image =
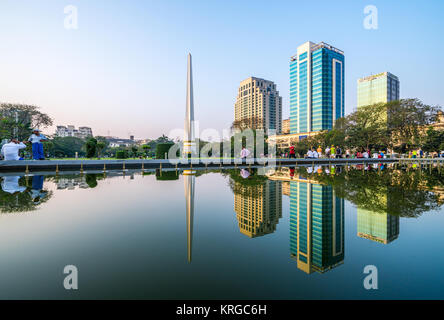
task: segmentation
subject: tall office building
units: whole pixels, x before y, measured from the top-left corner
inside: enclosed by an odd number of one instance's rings
[[[358,89],[357,106],[358,108],[364,106],[371,105],[379,103],[385,103],[396,100],[399,100],[400,94],[400,83],[398,77],[394,75],[389,72],[383,72],[378,74],[358,79]]]
[[[313,183],[300,179],[290,182],[290,256],[297,261],[297,267],[308,274],[315,272],[323,273],[343,263],[344,259],[344,200],[336,197],[332,186]]]
[[[257,237],[272,233],[275,231],[280,218],[282,217],[282,186],[280,181],[274,181],[268,180],[258,185],[245,185],[239,182],[234,182],[234,205],[239,227],[241,233],[251,238]]]
[[[253,77],[250,78],[243,80],[240,84],[235,105],[235,122],[240,123],[241,121],[245,128],[258,129],[264,129],[267,133],[271,130],[275,130],[278,135],[282,130],[282,98],[276,88],[276,84],[271,81]]]
[[[322,42],[318,44],[307,42],[297,48],[297,54],[291,58],[290,63],[290,134],[297,134],[314,132],[332,129],[336,119],[344,116],[344,80],[345,76],[344,67],[344,52],[332,46]],[[302,139],[306,136],[301,135],[298,139]]]

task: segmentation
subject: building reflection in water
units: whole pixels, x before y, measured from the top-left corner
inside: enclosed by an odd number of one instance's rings
[[[362,238],[368,239],[380,243],[387,244],[397,239],[399,234],[399,230],[400,220],[399,216],[395,216],[391,215],[386,212],[375,212],[358,207],[357,212],[357,235]],[[387,208],[389,199],[389,193],[388,193],[379,199],[379,202]]]
[[[194,209],[194,201],[195,179],[195,171],[191,170],[186,170],[183,172],[186,207],[186,214],[187,236],[187,259],[190,264],[192,260],[192,245],[193,231]]]
[[[234,210],[235,210],[239,228],[241,233],[251,238],[253,238],[273,233],[276,229],[279,220],[282,216],[282,186],[280,181],[267,180],[264,176],[264,180],[259,183],[251,185],[247,183],[243,183],[239,181],[235,181],[234,204]],[[247,179],[251,175],[241,172],[241,177]]]
[[[315,271],[323,273],[343,263],[344,261],[344,200],[337,197],[336,196],[332,186],[319,184],[312,181],[297,178],[290,182],[290,251],[291,257],[297,261],[297,265],[299,269],[309,274]]]

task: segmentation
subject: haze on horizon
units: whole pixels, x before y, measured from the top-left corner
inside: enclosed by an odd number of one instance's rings
[[[3,0],[0,4],[0,102],[12,102],[38,105],[54,119],[54,125],[91,126],[95,135],[111,135],[125,138],[132,134],[139,138],[155,138],[176,128],[183,128],[185,108],[187,53],[193,54],[195,117],[200,123],[200,129],[213,128],[219,131],[230,127],[234,116],[234,103],[240,81],[250,76],[254,76],[274,81],[283,99],[283,119],[289,117],[289,60],[299,45],[307,41],[325,42],[345,51],[346,86],[345,91],[346,114],[350,113],[356,106],[356,83],[358,78],[388,70],[400,78],[401,98],[418,98],[427,104],[444,105],[444,92],[441,79],[444,69],[442,60],[444,23],[441,17],[444,7],[444,2],[437,0],[418,3],[413,1],[364,1],[348,0],[339,2],[319,1],[314,5],[307,2],[283,1],[276,3],[269,1],[152,1],[58,0],[27,1],[23,0]],[[367,30],[363,27],[364,7],[370,3],[378,8],[378,30]],[[64,7],[74,5],[78,10],[78,30],[64,29]],[[45,131],[53,133],[55,127]]]

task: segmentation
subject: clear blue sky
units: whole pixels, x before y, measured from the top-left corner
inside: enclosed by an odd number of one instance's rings
[[[444,0],[412,1],[371,0],[329,1],[245,1],[237,0],[173,1],[75,0],[1,0],[0,7],[0,101],[35,104],[54,117],[56,124],[90,125],[96,134],[127,137],[130,132],[138,138],[154,138],[175,128],[182,128],[184,123],[186,80],[186,56],[189,51],[193,54],[196,119],[200,120],[200,127],[220,129],[229,127],[233,119],[234,103],[239,82],[250,76],[262,77],[274,81],[283,98],[284,119],[289,116],[289,57],[294,55],[298,46],[307,41],[326,42],[346,52],[346,113],[352,112],[356,104],[356,81],[360,77],[389,70],[401,79],[401,98],[416,97],[429,104],[444,105],[443,15]],[[377,30],[367,30],[363,28],[364,7],[371,4],[378,8],[379,25]],[[64,29],[64,7],[71,4],[77,6],[79,28],[75,30]]]

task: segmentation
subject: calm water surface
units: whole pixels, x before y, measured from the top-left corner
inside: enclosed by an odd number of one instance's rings
[[[178,175],[174,172],[152,173],[131,172],[119,173],[48,176],[2,176],[0,196],[0,299],[90,298],[99,299],[129,298],[170,299],[336,299],[353,298],[357,299],[444,298],[444,178],[444,171],[437,168],[328,168],[286,169],[265,169],[184,172]],[[79,270],[79,291],[69,291],[63,288],[63,267],[74,264]],[[378,270],[378,290],[366,290],[363,286],[365,265],[375,265]]]

